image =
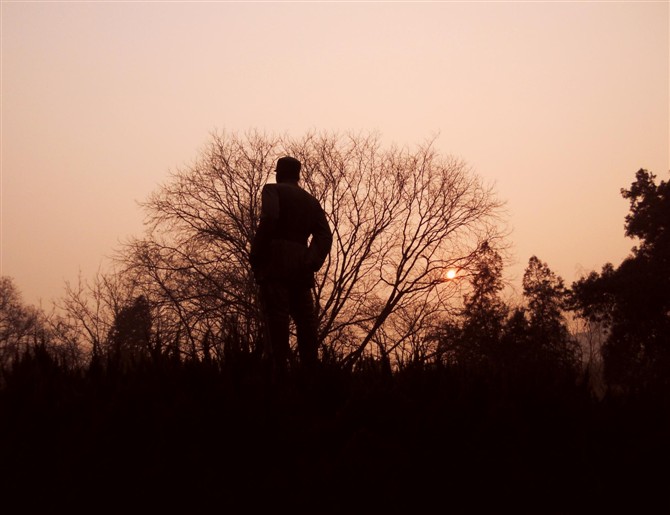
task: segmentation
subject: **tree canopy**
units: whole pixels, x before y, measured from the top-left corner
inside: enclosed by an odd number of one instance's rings
[[[625,235],[640,241],[617,268],[610,263],[604,265],[600,273],[594,272],[572,284],[571,305],[582,317],[603,323],[609,332],[603,350],[606,377],[611,384],[631,390],[668,385],[670,365],[670,234],[670,184],[666,181],[656,182],[656,175],[640,168],[630,188],[621,190],[622,196],[630,202],[630,212],[625,219]]]

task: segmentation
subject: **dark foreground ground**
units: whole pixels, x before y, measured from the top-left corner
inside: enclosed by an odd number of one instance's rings
[[[245,365],[225,370],[200,364],[145,365],[124,373],[64,371],[48,361],[27,363],[6,374],[0,396],[0,512],[7,515],[23,513],[152,513],[467,514],[670,514],[670,426],[666,400],[655,395],[594,399],[585,389],[538,374],[533,378],[505,380],[445,369],[408,371],[389,378],[373,372],[351,375],[325,369],[317,381],[306,384],[291,376],[283,385],[267,385]]]

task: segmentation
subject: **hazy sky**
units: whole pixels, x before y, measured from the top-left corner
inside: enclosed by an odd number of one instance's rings
[[[437,134],[436,149],[465,159],[507,203],[515,263],[505,273],[517,285],[530,256],[535,254],[570,284],[584,270],[598,269],[606,262],[620,263],[634,243],[624,237],[623,224],[629,206],[618,191],[630,185],[638,168],[647,168],[663,180],[669,180],[669,2],[2,2],[2,205],[1,274],[13,277],[27,303],[48,305],[63,294],[65,281],[92,277],[125,238],[142,233],[143,214],[137,205],[168,178],[169,172],[194,160],[212,132],[258,130],[301,137],[307,130],[380,132],[383,142],[411,146]]]

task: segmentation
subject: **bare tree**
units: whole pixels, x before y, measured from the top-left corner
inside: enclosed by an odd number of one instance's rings
[[[24,304],[19,291],[16,287],[12,278],[5,276],[0,276],[0,368],[4,368],[17,360],[29,349],[36,344],[45,342],[45,318],[41,310]]]
[[[54,304],[55,310],[49,318],[49,325],[53,342],[58,346],[70,350],[77,364],[82,365],[85,360],[90,360],[93,356],[102,357],[108,353],[109,337],[115,321],[126,305],[132,302],[135,287],[121,274],[116,272],[103,273],[99,271],[89,283],[80,276],[76,284],[65,283],[65,296]]]
[[[189,354],[200,356],[205,335],[223,337],[233,329],[251,346],[261,337],[254,281],[248,262],[250,243],[257,223],[261,188],[269,179],[278,156],[292,154],[303,162],[303,186],[320,200],[325,207],[334,235],[334,248],[317,278],[317,293],[320,299],[320,336],[333,355],[352,367],[363,354],[387,358],[391,352],[405,360],[412,352],[404,347],[416,346],[427,323],[448,308],[457,290],[453,282],[444,280],[447,269],[468,269],[484,241],[494,246],[500,239],[497,216],[500,203],[468,166],[458,159],[439,156],[431,142],[412,150],[401,148],[382,149],[376,135],[309,134],[300,140],[251,132],[242,137],[235,134],[215,134],[194,165],[180,170],[144,204],[148,214],[146,235],[129,243],[124,252],[125,273],[131,273],[166,324],[172,324],[174,334]],[[428,355],[425,348],[416,355]]]
[[[169,181],[157,190],[143,205],[147,213],[147,234],[130,242],[121,257],[125,273],[133,276],[156,311],[156,319],[164,339],[188,357],[196,359],[201,356],[203,341],[214,346],[206,352],[224,354],[224,349],[217,343],[230,342],[231,331],[240,336],[235,340],[241,345],[249,347],[260,338],[259,316],[256,301],[256,289],[248,262],[249,246],[255,230],[260,206],[260,190],[269,178],[279,143],[277,138],[270,138],[258,133],[249,133],[245,139],[225,134],[214,135],[195,163],[173,173]],[[227,347],[231,352],[252,350]]]

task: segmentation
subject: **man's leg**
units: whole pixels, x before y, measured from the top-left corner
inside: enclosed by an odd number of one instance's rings
[[[290,293],[290,313],[295,323],[296,328],[298,349],[301,365],[307,369],[313,369],[316,365],[318,361],[318,351],[317,322],[314,301],[310,288],[298,287],[293,287]]]
[[[279,281],[267,281],[260,285],[261,300],[265,315],[265,322],[267,323],[270,340],[272,358],[278,372],[281,374],[286,370],[289,351],[289,289],[285,284]]]

